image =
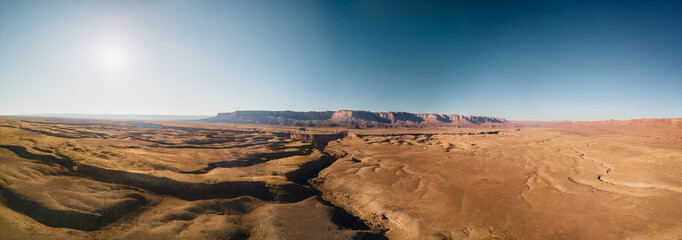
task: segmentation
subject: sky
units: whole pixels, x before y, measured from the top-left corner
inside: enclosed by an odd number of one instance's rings
[[[307,1],[30,1],[2,0],[0,4],[0,114],[74,113],[79,114],[138,114],[205,115],[238,110],[280,110],[313,111],[350,109],[355,110],[461,114],[502,117],[512,120],[591,120],[682,117],[682,1]]]

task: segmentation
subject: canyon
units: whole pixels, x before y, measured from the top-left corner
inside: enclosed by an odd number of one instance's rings
[[[509,121],[501,118],[438,114],[415,114],[398,112],[376,113],[364,111],[309,112],[239,111],[197,121],[124,121],[26,117],[0,117],[0,239],[591,239],[681,239],[682,232],[682,119],[646,119],[623,121],[537,123]]]

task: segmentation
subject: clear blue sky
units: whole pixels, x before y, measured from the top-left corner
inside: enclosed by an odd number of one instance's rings
[[[376,111],[436,112],[494,116],[515,120],[586,120],[664,117],[682,117],[682,1],[500,1],[465,1],[454,3],[407,1],[6,1],[0,1],[0,114],[64,113],[107,114],[204,114],[247,109],[270,110],[324,110],[357,109]]]

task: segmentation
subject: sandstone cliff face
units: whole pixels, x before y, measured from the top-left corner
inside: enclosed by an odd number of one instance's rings
[[[481,126],[490,127],[507,125],[508,121],[502,118],[479,116],[469,116],[453,114],[417,114],[405,112],[376,112],[349,110],[339,110],[341,111],[307,112],[281,111],[240,111],[224,113],[220,113],[215,117],[201,120],[208,122],[220,122],[246,124],[261,124],[282,125],[305,126],[347,126],[365,128],[371,128],[378,127],[382,128],[405,127],[472,127]]]

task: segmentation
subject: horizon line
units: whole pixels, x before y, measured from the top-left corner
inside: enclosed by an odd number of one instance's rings
[[[106,113],[41,113],[19,114],[0,114],[0,116],[13,117],[33,117],[54,118],[93,119],[87,117],[93,117],[100,116],[103,118],[93,118],[96,119],[111,119],[122,120],[127,119],[124,117],[137,117],[127,120],[149,120],[160,119],[185,120],[200,119],[206,117],[211,117],[215,116],[219,113],[224,113],[242,111],[280,111],[303,112],[319,112],[354,111],[359,111],[374,112],[376,111],[342,109],[343,110],[310,111],[282,110],[243,110],[223,111],[212,114],[144,114]],[[476,116],[502,118],[511,122],[587,122],[610,121],[626,121],[633,120],[656,119],[675,119],[682,118],[682,116],[674,117],[649,117],[622,119],[612,118],[608,119],[586,120],[514,120],[503,117],[500,117],[492,115],[479,115],[450,113],[416,113],[404,111],[377,111],[378,112],[399,112],[417,114],[450,114],[466,116]],[[175,117],[180,117],[180,119],[172,119]],[[114,117],[112,118],[105,118],[107,117]],[[150,117],[145,119],[144,117]]]

